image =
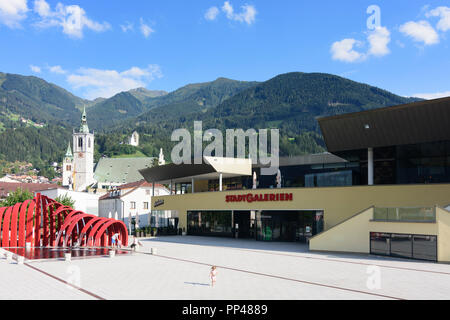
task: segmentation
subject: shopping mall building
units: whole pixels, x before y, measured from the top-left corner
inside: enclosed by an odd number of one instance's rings
[[[368,253],[444,262],[450,262],[450,176],[450,97],[318,119],[329,153],[284,158],[280,158],[281,177],[260,175],[261,166],[251,164],[250,159],[204,157],[203,165],[171,164],[139,171],[149,183],[171,184],[172,194],[152,198],[152,212],[171,210],[184,234],[254,239],[261,241],[296,241],[309,243],[310,250],[323,251]]]

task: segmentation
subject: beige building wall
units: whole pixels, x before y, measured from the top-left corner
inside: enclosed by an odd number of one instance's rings
[[[187,210],[324,210],[324,230],[327,230],[358,213],[372,206],[385,207],[417,207],[444,206],[450,202],[450,184],[423,184],[421,185],[405,185],[334,187],[314,188],[270,189],[245,190],[214,192],[209,192],[159,197],[155,197],[152,202],[152,206],[156,200],[164,200],[164,204],[154,210],[176,210],[179,214],[179,226],[185,229],[187,225]],[[243,195],[248,194],[266,194],[293,193],[293,201],[273,202],[238,202],[226,203],[226,195]]]
[[[438,229],[438,261],[445,261],[450,262],[450,212],[446,210],[441,208],[437,208],[437,218],[439,222]],[[442,239],[446,239],[446,241],[442,241]]]
[[[437,236],[437,246],[438,262],[450,262],[450,212],[438,207],[436,209],[436,223],[398,222],[387,222],[371,221],[373,217],[373,208],[369,208],[361,213],[354,216],[331,229],[310,239],[310,250],[317,251],[335,251],[365,253],[370,253],[370,232],[378,232],[408,234],[429,235],[433,235]]]
[[[369,235],[369,222],[373,215],[373,207],[372,207],[346,220],[330,229],[326,232],[321,233],[310,239],[309,244],[310,250],[317,251],[325,251],[367,253],[370,251]]]

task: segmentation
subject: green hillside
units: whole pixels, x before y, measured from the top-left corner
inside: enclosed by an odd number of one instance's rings
[[[128,119],[131,121],[122,123],[126,126],[135,127],[136,122],[158,122],[164,120],[168,120],[181,115],[197,112],[201,112],[214,107],[239,92],[257,84],[257,82],[247,82],[220,78],[211,82],[187,85],[168,94],[164,94],[164,91],[152,91],[144,89],[139,89],[121,93],[109,99],[103,101],[90,108],[89,113],[89,119],[91,127],[97,130],[106,129]]]
[[[75,120],[81,116],[79,109],[85,105],[89,105],[89,101],[77,97],[62,88],[36,77],[30,76],[24,76],[12,74],[0,73],[0,114],[15,114],[37,123],[45,123],[59,121],[63,121],[72,124],[76,124]],[[3,123],[4,118],[0,119]]]
[[[360,111],[412,102],[419,99],[401,97],[381,89],[329,74],[295,72],[281,75],[262,83],[254,85],[225,100],[214,108],[198,111],[188,112],[193,109],[175,112],[166,106],[157,107],[135,119],[138,132],[149,135],[153,138],[148,143],[155,149],[159,146],[170,151],[175,144],[170,141],[171,132],[178,128],[189,128],[192,133],[193,121],[202,120],[204,129],[215,128],[222,130],[241,128],[245,130],[251,128],[280,128],[280,151],[282,155],[295,155],[325,151],[325,145],[317,121],[317,117]],[[129,127],[136,128],[128,123],[111,131],[124,133],[129,132]]]
[[[86,105],[89,128],[96,130],[95,159],[103,156],[116,157],[136,155],[143,156],[158,156],[160,147],[165,150],[166,160],[170,160],[170,152],[175,143],[170,141],[171,133],[178,128],[192,129],[194,121],[202,120],[204,130],[215,128],[222,130],[240,128],[245,129],[280,128],[280,155],[296,155],[326,151],[316,118],[320,117],[408,103],[419,99],[401,97],[381,89],[329,74],[296,72],[280,75],[262,83],[238,81],[222,78],[209,82],[188,85],[167,94],[162,91],[152,91],[142,88],[120,93],[108,99],[84,100],[75,96],[63,89],[38,78],[0,73],[0,160],[13,161],[30,161],[42,165],[61,160],[71,138],[72,128],[79,126],[81,114],[79,109]],[[138,148],[123,144],[135,129],[140,133],[140,144]]]

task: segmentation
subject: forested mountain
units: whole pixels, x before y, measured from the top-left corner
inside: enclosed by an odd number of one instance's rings
[[[151,140],[156,141],[166,148],[170,150],[174,144],[170,142],[170,136],[172,131],[178,128],[192,128],[195,120],[202,120],[204,129],[215,128],[222,130],[240,128],[246,129],[251,128],[280,128],[280,151],[282,155],[294,155],[326,151],[323,140],[316,118],[324,116],[360,111],[388,106],[408,103],[420,99],[401,97],[381,89],[329,74],[295,72],[281,75],[262,83],[250,87],[225,100],[216,107],[196,112],[165,112],[167,106],[160,106],[138,117],[135,123],[140,133],[151,136]],[[113,131],[128,133],[129,123]],[[148,116],[154,114],[154,119]]]
[[[163,96],[169,93],[165,92],[167,91],[159,90],[150,90],[140,87],[142,88],[133,89],[129,91],[128,92],[134,96],[136,98],[142,102],[150,98],[153,98]]]
[[[90,129],[100,130],[104,128],[110,127],[128,118],[135,117],[147,110],[142,102],[129,92],[122,92],[95,105],[88,109],[88,122]]]
[[[79,126],[81,108],[86,105],[89,128],[96,131],[96,160],[102,155],[110,156],[135,155],[158,156],[160,147],[165,150],[166,159],[170,160],[170,152],[175,143],[170,141],[172,131],[179,128],[188,128],[192,133],[193,121],[202,120],[204,130],[215,128],[222,130],[240,128],[245,129],[280,128],[280,155],[295,155],[326,151],[316,118],[320,117],[408,103],[419,99],[401,97],[381,89],[329,74],[294,72],[280,75],[264,82],[246,82],[220,78],[210,82],[188,85],[169,93],[162,91],[152,91],[142,88],[120,93],[108,99],[84,100],[73,95],[61,88],[34,77],[26,77],[0,73],[0,159],[11,161],[18,160],[32,161],[39,164],[55,161],[61,161],[71,137],[72,128]],[[140,133],[140,146],[136,148],[122,144],[135,129]],[[19,115],[37,123],[44,122],[48,124],[41,128],[19,121]]]
[[[209,108],[214,108],[219,104],[237,93],[250,87],[256,86],[257,82],[249,82],[232,80],[223,78],[210,82],[187,85],[168,94],[164,94],[164,91],[154,91],[132,90],[127,92],[123,92],[90,108],[89,113],[90,126],[96,130],[107,129],[124,120],[130,119],[130,122],[124,122],[125,126],[133,127],[137,121],[154,122],[152,123],[170,119],[178,116],[207,110]],[[159,109],[155,112],[151,111],[156,108]],[[136,115],[140,115],[137,119]]]
[[[9,120],[19,117],[38,123],[48,123],[58,121],[62,121],[71,124],[75,124],[75,120],[81,116],[80,107],[90,105],[89,101],[77,97],[62,88],[36,77],[30,76],[24,76],[12,74],[0,73],[0,120],[3,124]]]

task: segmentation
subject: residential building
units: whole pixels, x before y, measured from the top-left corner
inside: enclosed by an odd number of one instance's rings
[[[170,211],[158,211],[154,210],[152,218],[152,211],[150,206],[153,194],[156,196],[170,195],[169,190],[160,184],[155,184],[153,189],[153,185],[144,180],[122,185],[114,188],[99,198],[99,217],[111,217],[122,221],[129,227],[130,217],[136,219],[137,214],[139,216],[138,221],[138,227],[145,227],[152,223],[154,227],[163,226],[169,218],[175,219],[176,217],[171,215]]]

